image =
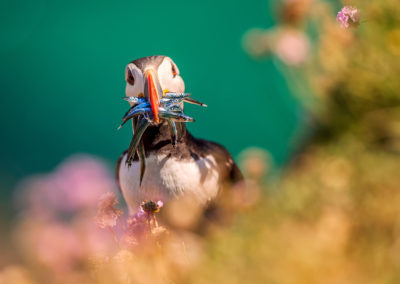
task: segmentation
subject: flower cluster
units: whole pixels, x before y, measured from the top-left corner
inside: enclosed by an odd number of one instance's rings
[[[108,192],[101,196],[98,205],[98,210],[95,221],[99,228],[103,229],[108,228],[112,233],[115,241],[120,245],[132,248],[139,244],[143,244],[144,241],[157,238],[162,233],[166,231],[165,228],[159,225],[155,216],[163,206],[163,202],[160,200],[156,202],[152,201],[144,201],[139,207],[137,212],[126,219],[126,225],[121,217],[122,211],[115,208],[118,202],[113,192]],[[122,236],[118,237],[114,229],[116,226],[119,219],[122,231]]]
[[[104,231],[98,228],[93,220],[95,213],[98,197],[104,195],[101,204],[102,218],[100,223],[104,226],[114,226],[115,217],[121,214],[117,211],[112,211],[116,201],[113,194],[108,193],[116,188],[115,182],[103,160],[88,155],[80,154],[71,157],[62,163],[52,172],[31,177],[24,179],[17,187],[15,194],[16,203],[19,213],[19,217],[13,229],[14,242],[17,246],[16,254],[22,259],[36,266],[42,267],[48,277],[46,282],[57,283],[74,282],[66,275],[71,275],[77,272],[80,265],[85,264],[90,255],[109,255],[115,253],[116,246],[108,231]],[[6,283],[22,283],[17,281],[6,281]]]
[[[338,12],[336,20],[340,23],[342,28],[346,29],[352,26],[358,26],[359,24],[359,11],[357,8],[350,6],[344,6],[341,11]]]
[[[96,222],[99,227],[104,229],[105,227],[111,228],[116,226],[117,219],[121,216],[122,212],[121,210],[117,210],[114,206],[118,204],[118,202],[115,197],[115,194],[112,192],[108,192],[101,196],[98,206],[98,213],[96,217]]]
[[[144,201],[140,206],[138,210],[134,215],[130,216],[127,220],[127,226],[126,231],[124,235],[124,242],[130,247],[150,238],[156,238],[162,233],[166,231],[164,227],[160,226],[157,221],[155,214],[158,213],[163,205],[163,201],[152,202],[154,201]]]
[[[13,249],[8,255],[17,256],[21,264],[17,266],[9,265],[4,269],[0,268],[0,283],[117,283],[138,283],[161,282],[166,279],[173,279],[176,270],[187,273],[199,259],[201,248],[199,240],[190,233],[176,234],[172,229],[167,231],[157,220],[158,214],[164,205],[161,200],[145,201],[139,206],[137,212],[129,216],[125,212],[125,208],[119,204],[114,179],[111,175],[106,164],[99,159],[86,155],[75,155],[62,163],[52,172],[29,178],[20,183],[16,191],[16,200],[19,207],[19,215],[12,229],[11,237],[17,249]],[[119,278],[130,279],[120,282]],[[21,281],[26,278],[33,281]],[[32,280],[38,278],[38,282]]]

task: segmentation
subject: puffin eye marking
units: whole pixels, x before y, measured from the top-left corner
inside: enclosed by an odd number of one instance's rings
[[[177,73],[176,69],[174,64],[171,64],[171,70],[173,77],[176,77]]]
[[[128,69],[127,71],[127,75],[126,79],[127,83],[133,86],[135,82],[135,79],[131,71],[131,70]]]

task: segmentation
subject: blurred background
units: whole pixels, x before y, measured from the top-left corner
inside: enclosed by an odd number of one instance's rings
[[[400,182],[398,175],[400,160],[400,6],[397,0],[367,1],[280,0],[270,1],[189,2],[183,1],[54,2],[39,0],[34,2],[0,3],[0,49],[1,127],[3,134],[0,140],[1,232],[0,283],[70,283],[74,281],[108,283],[184,282],[188,283],[398,283],[400,279]],[[115,131],[127,106],[121,98],[124,94],[124,68],[131,59],[156,54],[166,54],[176,62],[186,83],[186,90],[210,106],[205,110],[189,106],[184,111],[197,119],[189,128],[193,134],[222,143],[236,158],[247,179],[248,191],[243,195],[229,197],[238,213],[229,228],[215,228],[210,236],[203,238],[187,232],[174,234],[161,244],[162,250],[150,254],[114,246],[112,234],[96,227],[93,220],[99,195],[114,190],[113,167],[120,153],[127,148],[131,135],[129,128]],[[353,6],[358,19],[346,28],[335,17],[345,4]],[[118,237],[122,227],[113,232]]]
[[[289,92],[282,75],[270,61],[255,62],[245,54],[241,46],[241,36],[251,26],[269,26],[273,24],[266,0],[244,4],[239,1],[229,3],[210,1],[193,2],[181,1],[166,2],[126,1],[111,2],[107,1],[41,1],[6,2],[1,3],[0,47],[1,65],[1,122],[3,135],[0,142],[1,170],[1,180],[13,183],[18,178],[35,172],[48,171],[72,153],[83,152],[98,155],[114,163],[129,144],[131,133],[130,129],[115,130],[129,105],[121,99],[125,92],[124,69],[131,60],[145,56],[162,54],[170,56],[179,66],[186,85],[186,90],[210,106],[205,110],[190,106],[186,110],[199,122],[188,126],[195,135],[223,143],[235,156],[248,145],[256,145],[269,149],[279,163],[288,159],[289,141],[299,123],[299,108]],[[237,110],[237,104],[248,110],[245,118]]]

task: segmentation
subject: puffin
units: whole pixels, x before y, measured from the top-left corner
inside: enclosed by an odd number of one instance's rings
[[[157,122],[148,127],[142,136],[146,165],[146,170],[141,177],[141,165],[138,155],[128,158],[128,151],[124,151],[117,161],[116,174],[117,183],[131,213],[135,212],[144,201],[156,201],[160,200],[165,203],[172,199],[177,200],[183,197],[189,197],[205,208],[210,208],[222,191],[243,181],[243,175],[231,155],[224,146],[214,142],[202,139],[196,138],[187,130],[185,122],[175,122],[178,133],[177,143],[171,143],[172,135],[167,122],[158,118],[158,101],[168,93],[185,93],[185,86],[178,67],[170,57],[159,55],[136,59],[130,62],[125,69],[126,91],[126,97],[147,98]]]

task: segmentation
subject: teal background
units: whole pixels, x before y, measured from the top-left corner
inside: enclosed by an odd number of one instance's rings
[[[242,35],[249,29],[255,27],[269,27],[273,25],[269,1],[189,1],[185,0],[173,1],[81,1],[73,0],[63,1],[18,1],[2,1],[0,5],[0,114],[1,128],[0,151],[0,174],[2,185],[12,185],[21,177],[32,173],[49,171],[71,153],[82,152],[95,154],[113,163],[130,142],[131,132],[129,126],[117,131],[120,120],[129,105],[120,98],[125,94],[124,67],[133,59],[149,55],[162,54],[170,56],[178,65],[186,84],[186,91],[191,92],[194,98],[210,105],[205,109],[189,105],[184,110],[197,120],[188,127],[194,135],[222,143],[235,155],[249,146],[260,146],[270,151],[277,162],[282,164],[289,156],[290,140],[299,124],[299,107],[290,95],[285,82],[271,60],[255,61],[247,56],[241,46]]]

